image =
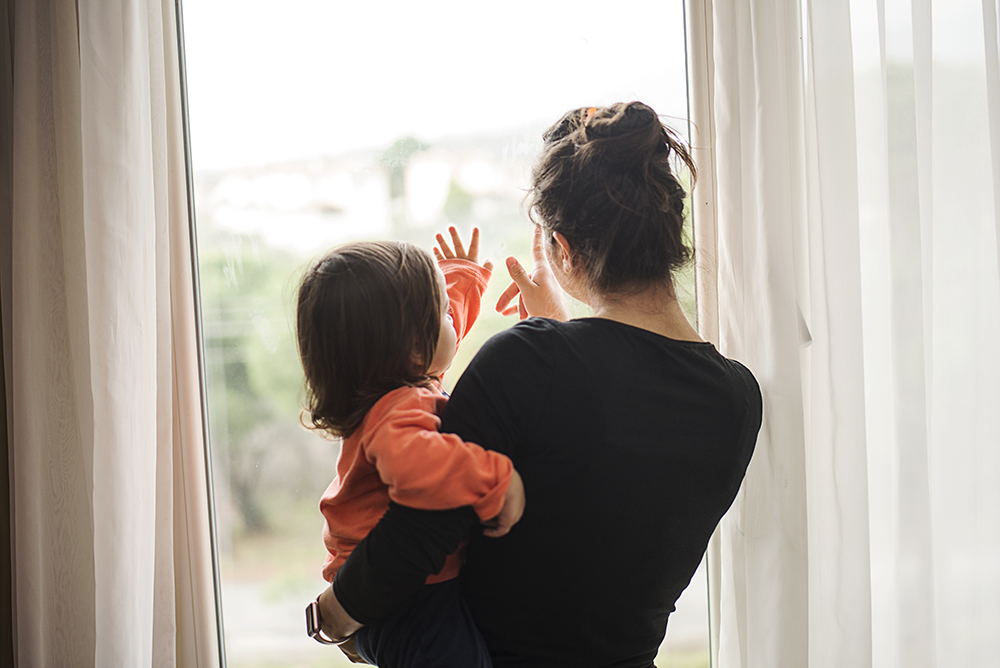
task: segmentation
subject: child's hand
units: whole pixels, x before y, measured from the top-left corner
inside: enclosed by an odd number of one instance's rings
[[[487,528],[482,532],[486,537],[499,537],[508,533],[514,524],[520,520],[525,506],[525,495],[523,482],[518,472],[514,469],[508,489],[505,495],[505,503],[499,515],[483,523]]]
[[[451,226],[448,230],[450,234],[454,248],[450,247],[441,233],[436,234],[437,246],[434,247],[434,254],[437,260],[452,259],[464,259],[478,264],[479,244],[479,228],[473,228],[472,235],[467,252],[455,227]],[[481,264],[485,269],[492,270],[494,264],[488,259]]]
[[[496,311],[506,315],[518,314],[521,319],[533,316],[541,316],[563,321],[570,320],[570,314],[564,300],[562,290],[553,274],[543,246],[543,229],[536,224],[534,232],[532,247],[533,266],[530,275],[514,257],[507,258],[507,266],[512,282],[497,301]],[[515,297],[519,297],[517,304],[512,304]]]

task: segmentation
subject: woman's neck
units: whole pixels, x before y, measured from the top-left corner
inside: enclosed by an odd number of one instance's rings
[[[650,331],[675,340],[703,342],[703,340],[687,320],[671,286],[649,288],[636,294],[593,295],[589,301],[596,317],[619,322]]]

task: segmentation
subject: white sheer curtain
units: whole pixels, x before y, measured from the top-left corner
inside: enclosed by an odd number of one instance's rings
[[[198,380],[174,3],[167,0],[13,0],[13,90],[9,102],[13,112],[13,194],[8,229],[4,229],[4,269],[5,359],[10,360],[7,396],[12,397],[10,458],[17,657],[20,666],[206,666],[218,663]]]
[[[707,335],[755,371],[765,395],[765,423],[743,490],[709,548],[716,666],[993,667],[1000,653],[1000,506],[1000,251],[1000,84],[996,0],[785,0],[689,1],[696,152],[703,168],[695,200],[700,250],[699,289]]]

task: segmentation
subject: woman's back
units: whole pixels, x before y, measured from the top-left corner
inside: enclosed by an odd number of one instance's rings
[[[521,522],[505,539],[473,541],[463,576],[463,590],[497,665],[649,666],[662,639],[667,616],[697,567],[714,527],[734,498],[750,458],[760,423],[760,394],[753,376],[741,365],[720,356],[711,344],[673,340],[611,320],[591,318],[563,323],[531,318],[489,341],[463,376],[445,413],[443,428],[510,456],[524,479],[528,504]]]
[[[496,306],[501,312],[553,317],[529,319],[490,340],[465,371],[443,416],[442,429],[510,456],[524,480],[527,504],[521,523],[504,539],[471,542],[462,588],[497,666],[576,667],[651,666],[675,601],[695,571],[718,520],[734,500],[751,455],[761,420],[760,390],[748,369],[719,355],[688,323],[674,292],[674,272],[692,257],[684,235],[685,192],[674,169],[696,170],[682,141],[645,104],[633,102],[571,110],[545,133],[543,152],[533,172],[529,211],[535,224],[532,271],[507,258],[512,281]],[[336,594],[355,622],[381,619],[432,568],[473,519],[466,515],[431,517],[411,509],[392,507],[355,553],[353,573],[337,575]],[[562,289],[591,307],[596,317],[571,321],[562,299]]]

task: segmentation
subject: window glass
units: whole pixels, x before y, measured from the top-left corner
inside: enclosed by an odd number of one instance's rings
[[[528,262],[531,227],[521,207],[532,159],[540,152],[542,130],[572,108],[641,98],[686,135],[686,94],[682,3],[627,0],[618,3],[509,1],[499,5],[443,0],[419,3],[333,3],[325,1],[186,0],[184,14],[211,438],[228,666],[235,667],[338,665],[340,654],[305,637],[303,606],[325,586],[319,574],[324,557],[318,499],[334,475],[338,445],[301,428],[302,379],[293,336],[293,296],[297,278],[307,262],[334,244],[354,239],[398,238],[432,248],[434,233],[454,223],[466,236],[474,225],[482,230],[483,253],[500,265],[485,299],[482,317],[466,340],[445,382],[451,386],[485,338],[514,322],[489,309],[507,283],[501,261],[511,253]],[[675,612],[658,666],[708,666],[705,575],[699,571]],[[690,273],[679,290],[693,319],[694,290]]]

